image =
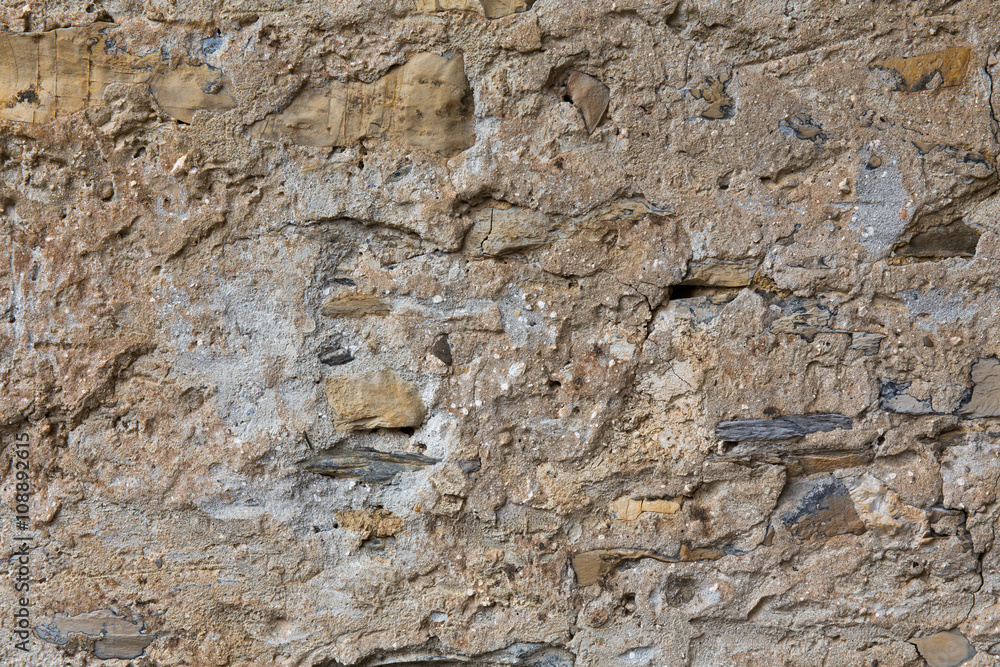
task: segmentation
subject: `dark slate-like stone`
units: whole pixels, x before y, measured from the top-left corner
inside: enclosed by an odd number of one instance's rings
[[[880,383],[880,408],[888,412],[913,415],[933,414],[933,408],[930,399],[917,399],[907,392],[912,382],[899,382],[883,379]]]
[[[455,653],[447,652],[435,645],[416,649],[404,649],[397,651],[379,653],[370,661],[363,663],[369,667],[387,667],[391,665],[402,667],[409,665],[431,665],[439,667],[448,667],[462,665],[518,665],[524,667],[572,667],[576,662],[575,655],[566,649],[538,643],[515,643],[506,648],[485,653],[473,654]]]
[[[981,234],[960,220],[956,220],[946,225],[937,226],[916,234],[907,242],[896,247],[895,254],[899,256],[932,259],[942,259],[952,257],[974,257]]]
[[[389,453],[366,448],[359,448],[354,450],[329,454],[323,454],[305,461],[300,464],[304,470],[337,478],[353,477],[369,483],[382,483],[391,481],[394,476],[402,472],[415,471],[441,461],[421,455],[401,452]]]
[[[453,361],[452,349],[451,348],[450,343],[446,334],[442,334],[435,342],[431,349],[431,353],[446,365],[452,365]]]
[[[793,415],[772,419],[742,419],[720,422],[716,428],[716,436],[725,441],[759,441],[782,440],[801,437],[809,433],[830,431],[838,429],[851,430],[853,421],[844,415],[832,413],[817,413],[815,414]]]
[[[798,539],[805,541],[821,539],[843,534],[860,534],[865,531],[865,527],[859,516],[846,486],[839,480],[833,477],[824,477],[794,484],[788,490],[785,502],[788,509],[780,514],[779,519]]]
[[[336,366],[345,364],[354,360],[353,356],[347,349],[337,349],[321,353],[319,357],[320,362],[328,366]]]

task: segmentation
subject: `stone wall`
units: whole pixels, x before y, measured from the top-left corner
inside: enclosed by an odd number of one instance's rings
[[[997,181],[1000,21],[988,0],[613,0],[376,0],[372,1],[6,0],[0,13],[0,281],[0,461],[3,663],[13,665],[372,667],[380,665],[967,667],[993,665],[1000,652],[1000,578],[994,528],[1000,506],[1000,201]],[[30,613],[30,638],[19,648],[17,609]],[[19,515],[20,482],[31,488],[30,515]],[[30,564],[30,591],[15,588],[23,561]]]

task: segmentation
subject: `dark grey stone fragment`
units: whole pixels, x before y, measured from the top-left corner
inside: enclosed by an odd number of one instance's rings
[[[348,363],[354,359],[352,355],[348,350],[340,348],[340,349],[333,350],[321,353],[319,357],[320,362],[329,366],[336,366]]]
[[[401,452],[389,453],[366,448],[359,448],[354,450],[320,455],[302,462],[301,467],[307,471],[340,478],[353,477],[369,483],[381,483],[391,481],[394,476],[402,472],[416,471],[439,462],[441,460],[415,454]]]
[[[566,649],[546,644],[532,643],[515,643],[504,649],[473,655],[454,653],[439,646],[429,646],[423,649],[403,650],[378,654],[372,659],[363,663],[364,667],[386,667],[391,664],[400,667],[411,665],[432,665],[436,667],[481,667],[505,665],[528,667],[571,667],[576,663],[574,654]]]
[[[793,415],[772,419],[742,419],[720,422],[716,428],[716,436],[725,441],[745,441],[782,440],[801,437],[809,433],[842,429],[851,430],[853,420],[843,415],[832,413],[817,413],[815,414]]]
[[[899,382],[883,379],[880,383],[880,407],[885,411],[899,414],[920,415],[934,413],[930,399],[918,399],[906,392],[912,382]]]
[[[453,359],[452,350],[447,335],[443,334],[436,340],[431,349],[431,353],[446,365],[452,365]]]
[[[779,521],[787,527],[795,537],[803,541],[810,541],[845,534],[862,534],[866,529],[857,512],[848,490],[842,481],[831,476],[808,480],[791,485],[787,491],[783,504],[788,508],[779,515]]]
[[[980,237],[980,233],[959,219],[948,224],[937,226],[915,234],[908,242],[898,245],[894,252],[898,256],[932,259],[942,259],[952,257],[974,257]]]

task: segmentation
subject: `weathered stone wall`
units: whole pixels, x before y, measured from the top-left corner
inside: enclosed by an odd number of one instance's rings
[[[1000,578],[994,528],[1000,506],[1000,200],[997,196],[1000,20],[989,0],[664,0],[401,0],[300,2],[175,0],[5,1],[0,16],[0,281],[0,393],[3,665],[328,666],[340,665],[721,666],[986,666],[1000,656]],[[28,595],[30,652],[17,649],[17,611]],[[18,519],[18,482],[31,486],[30,518]],[[20,562],[30,562],[30,592],[15,590]]]

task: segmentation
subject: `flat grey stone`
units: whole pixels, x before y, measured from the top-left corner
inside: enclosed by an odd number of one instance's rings
[[[801,437],[809,433],[830,431],[838,429],[851,430],[853,421],[844,415],[829,413],[818,413],[816,414],[793,415],[772,419],[742,419],[720,422],[716,428],[716,435],[721,439],[727,441],[743,441],[782,440]]]
[[[389,453],[360,448],[355,450],[339,453],[321,455],[305,461],[301,465],[304,470],[333,477],[344,478],[353,477],[369,483],[382,483],[390,481],[396,475],[402,472],[416,471],[439,462],[439,460],[421,455],[401,452]]]

